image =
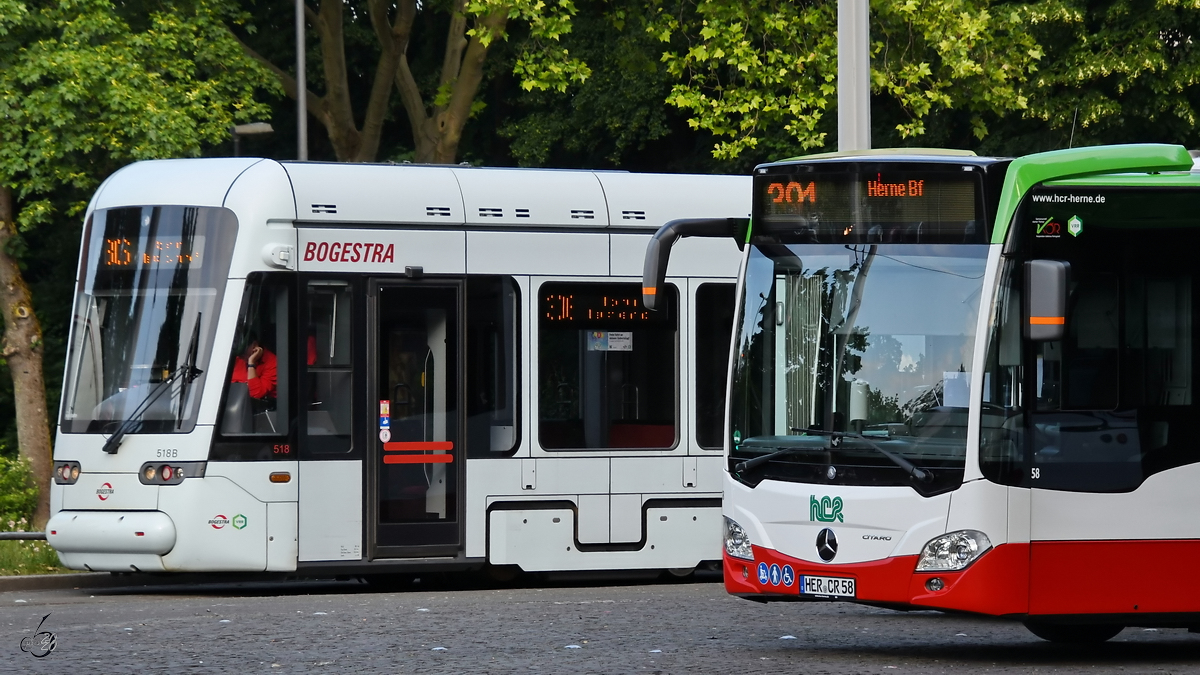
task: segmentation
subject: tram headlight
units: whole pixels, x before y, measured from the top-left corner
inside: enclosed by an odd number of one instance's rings
[[[724,542],[726,553],[732,557],[749,560],[753,560],[754,557],[749,536],[745,530],[735,521],[725,516],[724,521]]]
[[[61,485],[72,485],[78,480],[80,473],[80,466],[78,462],[73,461],[57,462],[54,467],[53,476],[55,483]]]
[[[925,545],[919,557],[916,567],[916,572],[956,571],[964,569],[986,552],[992,547],[990,540],[984,533],[974,530],[960,530],[936,537]]]

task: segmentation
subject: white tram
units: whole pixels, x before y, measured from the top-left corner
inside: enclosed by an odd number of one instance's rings
[[[56,445],[48,539],[70,568],[117,571],[268,571],[335,575],[508,564],[529,571],[688,568],[721,558],[721,428],[739,246],[727,239],[690,239],[675,248],[657,313],[642,308],[640,278],[646,242],[663,222],[685,217],[744,218],[750,213],[750,178],[431,166],[292,163],[238,157],[142,162],[118,171],[100,187],[88,208]]]

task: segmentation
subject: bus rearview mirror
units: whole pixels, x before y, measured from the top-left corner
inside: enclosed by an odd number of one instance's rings
[[[657,231],[648,244],[644,263],[643,282],[643,306],[651,310],[657,309],[657,293],[664,283],[671,249],[680,238],[697,236],[718,238],[731,237],[737,241],[739,236],[744,240],[749,224],[748,218],[723,218],[705,219],[680,219],[667,222]]]
[[[1030,260],[1025,263],[1024,272],[1025,323],[1024,334],[1027,339],[1035,341],[1050,341],[1061,340],[1065,333],[1070,271],[1070,264],[1064,261],[1046,260]]]

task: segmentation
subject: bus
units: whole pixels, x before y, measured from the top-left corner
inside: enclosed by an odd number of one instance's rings
[[[1038,637],[1057,642],[1103,642],[1128,626],[1200,628],[1200,593],[1193,556],[1200,552],[1196,483],[1200,482],[1200,445],[1187,431],[1198,415],[1196,351],[1200,304],[1194,256],[1200,245],[1200,176],[1183,146],[1129,145],[1069,149],[1004,160],[951,151],[880,151],[805,157],[758,166],[753,173],[753,224],[721,227],[712,221],[672,223],[673,234],[648,248],[644,285],[653,292],[672,243],[682,235],[735,237],[746,246],[740,275],[724,437],[724,580],[729,593],[753,600],[842,600],[890,608],[959,611],[1020,620]]]
[[[121,572],[262,572],[341,576],[497,567],[499,571],[686,570],[720,561],[721,419],[739,252],[733,241],[699,240],[672,267],[665,311],[650,313],[640,304],[643,249],[657,227],[670,219],[703,216],[748,217],[749,176],[672,175],[394,164],[358,165],[238,158],[136,162],[103,182],[87,209],[55,450],[48,540],[68,568]]]

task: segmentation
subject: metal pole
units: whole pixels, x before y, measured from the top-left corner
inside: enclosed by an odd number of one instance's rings
[[[307,127],[305,55],[305,27],[304,0],[296,0],[295,5],[296,78],[297,93],[296,97],[297,107],[298,160],[303,161],[308,161]]]
[[[869,44],[869,0],[838,0],[838,151],[852,151],[871,149],[870,125],[870,67]]]

